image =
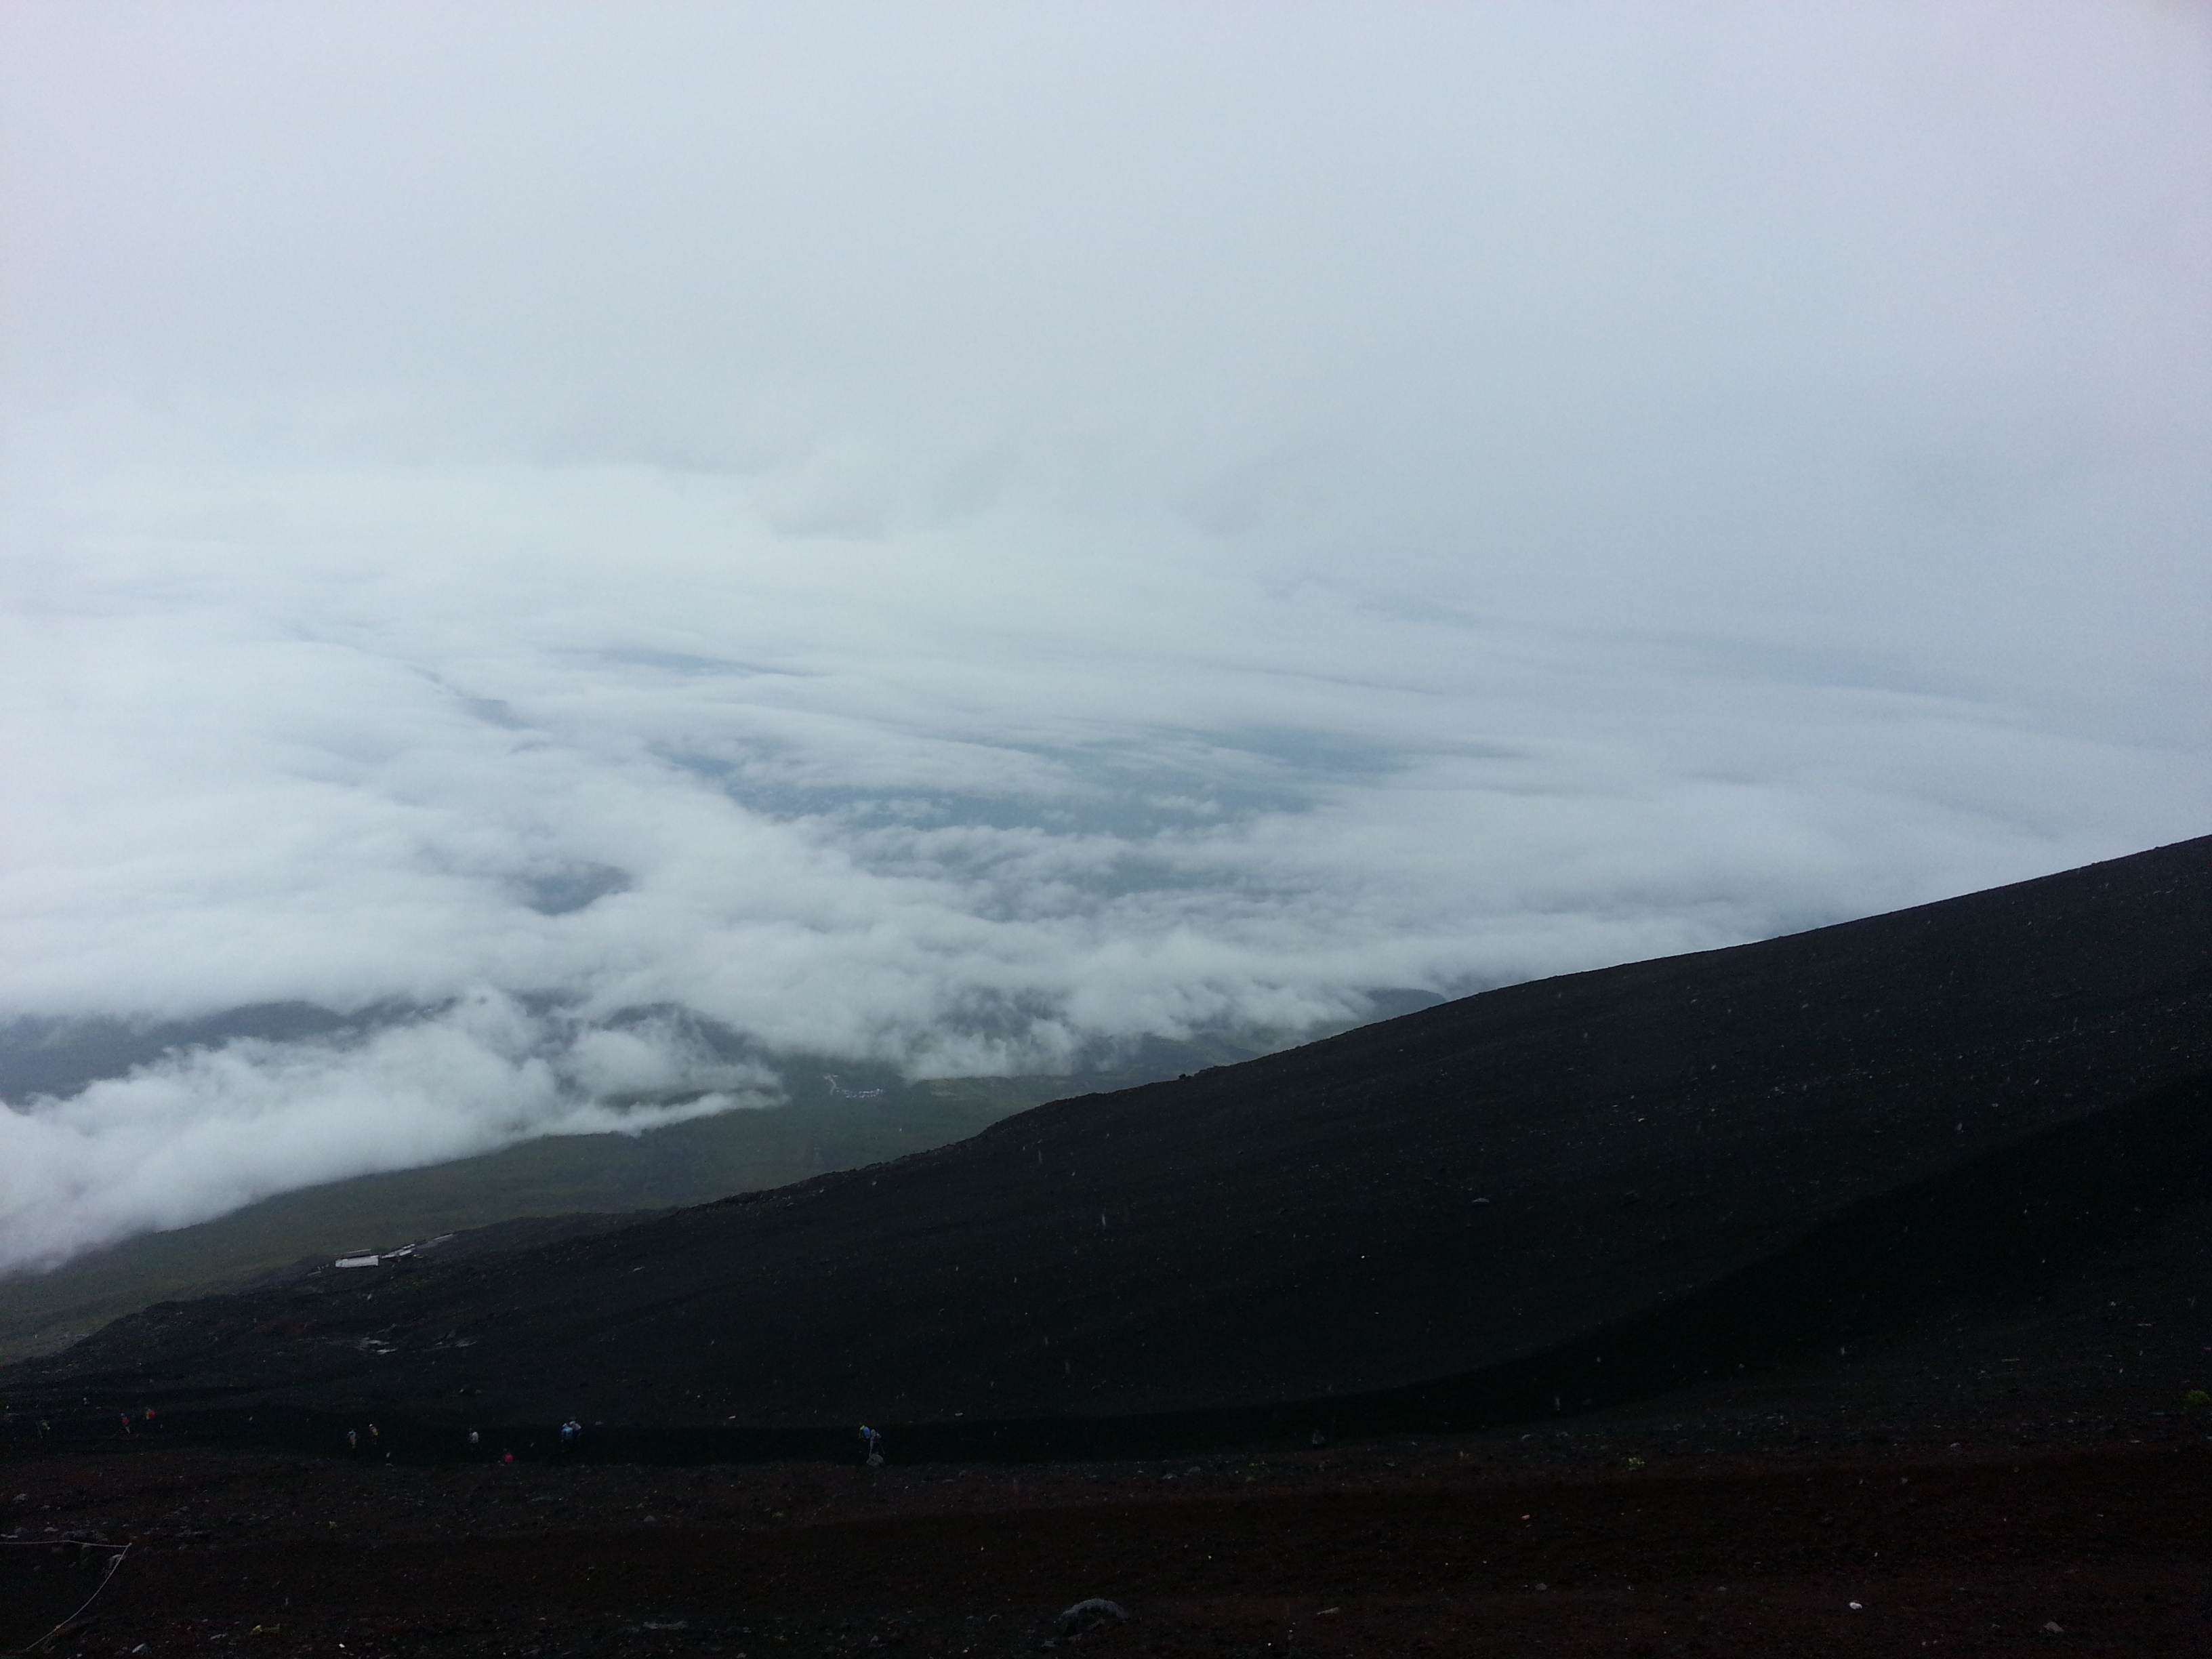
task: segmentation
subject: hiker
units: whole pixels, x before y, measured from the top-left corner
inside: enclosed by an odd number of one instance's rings
[[[345,1439],[350,1454],[357,1455],[359,1449],[359,1431],[349,1428],[346,1432]]]
[[[467,1443],[472,1449],[480,1443],[480,1433],[476,1430],[472,1429],[468,1432]]]
[[[878,1431],[867,1425],[862,1425],[859,1431],[866,1452],[866,1462],[868,1467],[880,1467],[884,1461],[880,1449],[882,1437]]]

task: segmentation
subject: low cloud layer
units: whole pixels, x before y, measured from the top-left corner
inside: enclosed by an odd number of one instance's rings
[[[2212,245],[2203,23],[2177,9],[963,9],[157,8],[29,4],[8,17],[0,195],[23,247],[7,283],[0,732],[11,776],[0,902],[0,1018],[162,1021],[294,1001],[368,1019],[352,1033],[204,1049],[0,1115],[0,1268],[209,1215],[286,1187],[564,1133],[771,1100],[775,1054],[850,1055],[932,1075],[1065,1067],[1146,1034],[1303,1027],[1358,1017],[1375,988],[1445,991],[1774,933],[2071,866],[2204,829]],[[758,1060],[702,1049],[682,1011],[716,1022]]]
[[[25,1111],[0,1112],[0,1212],[8,1217],[0,1268],[47,1265],[81,1249],[154,1228],[189,1224],[271,1194],[318,1181],[468,1156],[537,1134],[633,1132],[776,1099],[775,1079],[762,1067],[723,1060],[665,1023],[597,1030],[532,1016],[506,996],[477,993],[433,1017],[397,1020],[366,1032],[283,1043],[248,1038],[188,1049]]]

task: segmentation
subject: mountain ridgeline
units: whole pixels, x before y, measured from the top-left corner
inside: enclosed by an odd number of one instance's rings
[[[479,1424],[524,1436],[574,1415],[637,1455],[712,1456],[817,1444],[864,1420],[951,1455],[1024,1455],[1409,1425],[1475,1426],[1654,1395],[1717,1373],[1890,1338],[1931,1320],[1990,1319],[2116,1249],[2197,1272],[2212,1192],[2212,837],[2051,877],[1779,939],[1540,981],[1467,998],[1241,1064],[1023,1111],[957,1145],[533,1250],[358,1273],[153,1309],[0,1377],[9,1399],[156,1406],[210,1433],[274,1436],[376,1414],[400,1443],[433,1449]]]

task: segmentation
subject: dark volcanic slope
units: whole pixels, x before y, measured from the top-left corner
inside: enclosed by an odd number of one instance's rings
[[[9,1394],[377,1413],[420,1424],[544,1422],[572,1413],[609,1425],[799,1425],[1115,1414],[1357,1395],[1589,1348],[1591,1334],[1682,1311],[1688,1330],[1793,1318],[1808,1301],[1911,1304],[1918,1235],[1971,1255],[1984,1239],[2063,1257],[2203,1198],[2212,1018],[2212,837],[2004,889],[1769,942],[1579,975],[1488,993],[1241,1066],[1029,1110],[964,1143],[894,1164],[703,1207],[593,1240],[382,1278],[158,1308],[5,1378]]]

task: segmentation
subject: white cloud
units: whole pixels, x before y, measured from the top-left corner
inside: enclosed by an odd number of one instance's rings
[[[0,882],[0,1015],[180,1019],[258,1002],[512,1012],[523,1046],[423,1013],[387,1040],[477,1044],[483,1085],[410,1095],[376,1039],[203,1053],[0,1121],[29,1148],[0,1219],[15,1261],[385,1163],[364,1103],[405,1096],[416,1161],[547,1131],[705,1063],[635,1010],[688,1007],[772,1051],[868,1055],[928,1073],[1046,1065],[1137,1034],[1348,1018],[1372,987],[1465,987],[1766,934],[2065,866],[2203,829],[2212,246],[2212,116],[2201,19],[2165,9],[1531,7],[630,9],[21,4],[0,21],[0,198],[18,246],[1,292],[0,745],[11,772]]]
[[[189,1050],[59,1099],[40,1098],[0,1114],[0,1271],[46,1265],[131,1233],[199,1222],[273,1193],[325,1180],[465,1157],[538,1134],[642,1130],[776,1098],[774,1077],[758,1066],[719,1060],[665,1024],[619,1031],[577,1031],[527,1012],[498,992],[467,994],[442,1012],[345,1038],[282,1043],[244,1039]]]

